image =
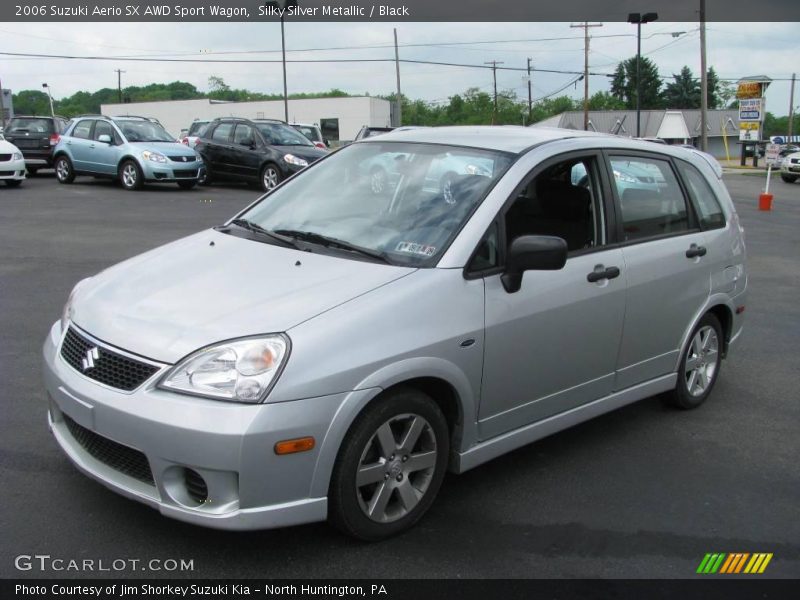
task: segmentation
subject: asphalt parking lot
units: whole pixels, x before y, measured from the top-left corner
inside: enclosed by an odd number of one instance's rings
[[[171,184],[132,194],[109,182],[84,178],[70,186],[59,185],[49,171],[14,190],[0,187],[0,470],[2,478],[0,577],[94,576],[407,578],[412,577],[474,578],[515,577],[690,578],[707,552],[773,552],[765,577],[800,577],[800,395],[798,378],[800,327],[800,185],[773,180],[773,212],[759,212],[756,205],[763,178],[736,173],[725,176],[746,231],[750,275],[745,334],[735,353],[723,364],[721,377],[709,401],[698,410],[678,413],[654,397],[535,443],[460,476],[448,476],[438,500],[424,520],[408,534],[375,545],[348,540],[324,523],[273,531],[232,533],[203,529],[164,518],[155,511],[107,490],[74,469],[48,433],[45,419],[46,401],[40,374],[40,345],[75,282],[127,257],[221,222],[259,195],[247,186],[213,187],[184,191]],[[118,572],[17,571],[13,559],[20,554],[45,554],[66,560],[163,559],[193,560],[193,572],[125,571]]]

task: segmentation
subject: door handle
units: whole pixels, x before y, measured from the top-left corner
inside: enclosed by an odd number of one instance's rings
[[[687,250],[685,254],[687,258],[692,258],[705,256],[707,253],[707,249],[703,246],[699,246],[695,244],[691,244],[690,248]]]
[[[604,269],[604,265],[598,265],[595,269],[587,275],[587,281],[593,283],[605,279],[614,279],[620,275],[620,271],[618,267],[612,266]]]

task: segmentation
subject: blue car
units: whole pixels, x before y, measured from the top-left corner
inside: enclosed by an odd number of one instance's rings
[[[65,184],[72,183],[77,175],[87,175],[117,179],[127,191],[140,189],[146,182],[173,183],[184,189],[192,189],[204,174],[204,163],[196,151],[176,141],[156,120],[143,117],[128,116],[111,118],[99,115],[90,115],[73,119],[63,134],[54,152],[54,166],[58,181]]]

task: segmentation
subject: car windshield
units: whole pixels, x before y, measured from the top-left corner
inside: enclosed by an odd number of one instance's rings
[[[266,142],[271,145],[290,146],[313,146],[309,139],[295,130],[295,129],[286,125],[278,123],[256,123],[257,127],[264,137]]]
[[[14,118],[8,124],[7,133],[19,132],[36,133],[47,133],[52,131],[52,123],[50,119],[42,118]]]
[[[122,120],[116,119],[115,121],[122,131],[124,135],[129,142],[175,142],[174,138],[168,134],[160,124],[147,121]]]
[[[205,129],[208,124],[208,121],[197,121],[192,123],[187,133],[188,136],[202,136]]]
[[[268,231],[313,241],[309,233],[320,235],[379,254],[392,264],[429,267],[436,263],[452,240],[494,184],[510,166],[514,157],[504,153],[475,149],[426,144],[376,142],[348,146],[288,181],[240,216]]]

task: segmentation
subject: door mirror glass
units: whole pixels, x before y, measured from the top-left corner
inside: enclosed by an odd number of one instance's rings
[[[104,143],[110,144],[112,143],[112,139],[110,135],[106,134],[102,134],[98,136],[98,141]]]
[[[553,236],[523,235],[513,240],[509,248],[506,264],[506,270],[502,277],[503,284],[507,292],[513,293],[520,290],[523,272],[529,270],[560,270],[566,263],[568,249],[566,241],[562,238]]]

